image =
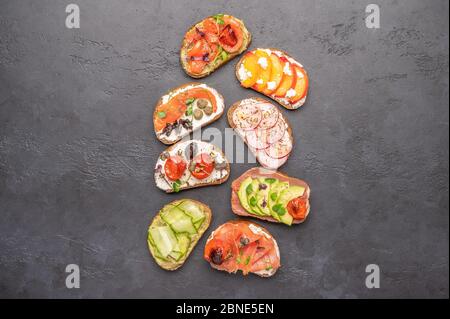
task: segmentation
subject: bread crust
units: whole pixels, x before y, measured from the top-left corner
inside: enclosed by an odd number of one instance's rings
[[[300,100],[293,104],[287,103],[284,98],[279,98],[275,96],[269,95],[263,94],[265,93],[257,92],[266,96],[275,101],[281,105],[285,108],[289,110],[295,110],[301,107],[306,101],[308,93],[308,89],[304,97],[303,96]],[[307,76],[308,76],[306,69],[295,59],[287,53],[285,51],[275,48],[257,48],[252,50],[253,51],[259,49],[267,49],[269,50],[278,52],[290,59],[294,61],[300,66],[301,66]],[[235,67],[235,75],[241,85],[241,83],[239,75],[239,70],[240,66],[242,63],[245,56],[244,54],[239,60]]]
[[[267,103],[272,104],[271,102],[262,98],[256,97],[249,97],[251,98],[244,99],[236,102],[230,106],[227,112],[227,120],[231,128],[236,129],[236,125],[233,121],[233,114],[237,107],[239,107],[243,102],[252,101],[255,103]],[[294,143],[295,141],[293,133],[292,128],[286,116],[279,110],[276,110],[280,113],[279,116],[281,116],[287,125],[287,132],[289,135],[292,142],[293,147],[294,147]],[[250,150],[257,159],[258,159],[257,154],[249,147]],[[245,140],[243,140],[245,144],[247,144]]]
[[[188,69],[188,66],[186,62],[187,52],[187,44],[184,36],[181,44],[180,53],[180,62],[183,69],[190,77],[198,79],[202,78],[207,76],[216,70],[230,61],[237,56],[243,53],[249,46],[252,40],[252,36],[245,25],[243,21],[235,17],[230,15],[225,15],[231,17],[240,23],[243,34],[243,43],[241,48],[238,52],[234,53],[228,53],[228,59],[225,61],[220,61],[220,63],[212,64],[207,65],[202,73],[198,74],[191,73]],[[209,18],[211,18],[214,16],[209,16],[201,21],[196,23],[190,28],[188,30],[185,35],[197,26],[203,23],[203,21]]]
[[[225,109],[224,99],[222,95],[218,91],[211,87],[203,83],[195,82],[189,82],[177,87],[172,89],[168,91],[163,95],[160,98],[155,105],[153,115],[153,120],[157,114],[157,109],[162,103],[163,97],[170,94],[175,91],[184,89],[184,88],[189,86],[193,86],[193,88],[201,86],[206,86],[206,90],[214,90],[219,97],[224,107],[221,112],[220,112],[215,116],[209,120],[201,124],[202,125],[196,129],[206,126],[214,122],[220,118],[223,114]],[[154,126],[154,131],[157,138],[161,142],[166,145],[171,145],[176,143],[186,136],[190,134],[193,130],[188,131],[188,133],[180,136],[175,140],[170,140],[164,137],[158,136],[158,135],[156,130]]]
[[[199,201],[191,199],[186,198],[184,199],[176,200],[164,205],[164,207],[168,205],[176,205],[181,202],[187,200],[191,201],[200,206],[205,213],[205,219],[202,225],[199,229],[197,234],[193,240],[191,237],[191,242],[189,247],[185,255],[177,262],[170,262],[162,260],[156,257],[152,246],[148,241],[148,246],[150,254],[158,265],[162,268],[169,271],[173,271],[177,269],[183,265],[198,242],[207,229],[208,229],[212,219],[212,212],[209,206]],[[155,223],[164,223],[160,217],[161,209],[155,216],[152,220],[149,227],[151,227]]]
[[[225,176],[212,182],[201,182],[195,185],[190,186],[186,187],[179,187],[180,191],[195,188],[214,185],[218,185],[223,183],[227,181],[230,175],[230,165],[228,160],[223,152],[218,147],[214,146],[215,150],[221,153],[221,154],[225,160],[226,164],[226,168],[225,169],[227,173]],[[169,152],[179,144],[177,143],[167,148],[165,151]],[[181,143],[194,142],[198,142],[198,140],[188,140],[190,141],[178,142]],[[171,189],[167,190],[164,191],[167,193],[173,193],[175,192]]]
[[[239,216],[248,217],[252,217],[263,220],[276,223],[283,223],[270,216],[262,216],[246,212],[244,208],[240,204],[238,196],[235,190],[237,184],[243,175],[265,176],[256,170],[262,169],[260,168],[251,168],[244,173],[238,178],[234,180],[232,184],[231,201],[231,205],[233,213]],[[287,174],[277,171],[273,173],[284,177],[290,181],[296,181],[294,185],[301,185],[305,187],[306,195],[309,201],[310,196],[311,192],[309,185],[304,181],[300,179],[288,176]],[[299,224],[304,222],[307,218],[310,212],[310,205],[308,205],[308,208],[304,218],[300,220],[296,219],[293,220],[293,224]]]

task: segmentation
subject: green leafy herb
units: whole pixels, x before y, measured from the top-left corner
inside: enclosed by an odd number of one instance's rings
[[[248,255],[245,261],[245,265],[248,265],[250,261],[251,257],[249,256]]]
[[[222,61],[226,61],[228,58],[228,53],[226,51],[222,51],[220,54],[220,56],[222,60]]]
[[[246,188],[246,194],[248,195],[252,193],[253,192],[253,188],[251,184],[249,184]]]
[[[264,269],[267,271],[271,270],[274,268],[271,266],[269,266]]]
[[[213,16],[213,17],[217,23],[222,25],[225,24],[223,17],[224,17],[224,14],[217,14]]]
[[[195,98],[188,98],[185,102],[186,105],[188,105],[192,104],[195,100]]]
[[[266,182],[270,184],[272,184],[276,182],[276,179],[274,178],[266,178],[265,181]]]
[[[255,197],[251,197],[249,202],[251,206],[256,206],[257,202],[256,198]]]
[[[236,263],[239,264],[241,263],[241,255],[238,255],[237,259],[236,257]]]
[[[179,192],[180,190],[181,181],[179,179],[177,180],[173,183],[172,184],[172,188],[174,192]]]
[[[273,201],[275,201],[277,197],[277,193],[275,192],[270,194],[270,199]]]
[[[191,116],[193,113],[193,109],[192,105],[189,105],[185,113],[187,117],[188,116]]]
[[[161,111],[157,113],[157,116],[162,119],[163,118],[167,117],[166,116],[166,112],[162,111]]]
[[[286,214],[286,209],[283,207],[281,207],[277,212],[278,215],[281,216],[282,216]]]

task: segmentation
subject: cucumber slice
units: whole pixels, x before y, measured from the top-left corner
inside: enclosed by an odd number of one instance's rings
[[[203,223],[206,218],[204,216],[203,218],[194,223],[194,226],[196,229],[197,230],[201,227]]]
[[[179,252],[182,253],[183,257],[186,254],[191,243],[191,241],[190,237],[186,234],[180,234],[176,237],[178,237],[178,244]]]
[[[162,258],[166,258],[171,252],[177,244],[177,239],[171,228],[167,226],[160,226],[158,227],[151,227],[149,230],[149,239],[150,243],[154,244],[154,246],[160,254]]]
[[[178,207],[179,208],[186,214],[192,218],[192,222],[195,224],[200,220],[204,219],[205,215],[202,210],[200,206],[193,202],[188,200],[186,200],[179,204]]]
[[[166,210],[160,213],[162,219],[177,233],[183,233],[185,232],[191,234],[197,234],[197,231],[192,222],[191,217],[186,214],[180,209],[177,207],[173,207],[168,210]]]
[[[179,261],[183,256],[183,254],[181,252],[177,251],[173,251],[169,254],[169,258],[170,257],[176,261]]]

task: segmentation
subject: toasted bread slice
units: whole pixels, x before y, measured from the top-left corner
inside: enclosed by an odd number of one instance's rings
[[[217,92],[214,88],[202,83],[190,82],[173,89],[169,91],[159,99],[155,107],[153,116],[154,130],[158,140],[167,145],[174,144],[197,129],[205,126],[215,121],[221,117],[224,111],[224,100],[222,95]],[[172,109],[167,105],[172,99],[180,97],[183,103],[190,97],[191,101],[189,105],[181,104],[181,107],[188,109],[191,108],[191,112],[187,114],[183,112],[179,119],[175,121],[176,127],[168,131],[164,128],[158,127],[159,121],[162,121],[158,114],[163,113],[165,117],[169,114],[160,111],[166,106],[167,111]],[[204,100],[209,101],[207,106],[212,108],[212,99],[216,109],[211,112],[209,115],[205,112],[205,108],[200,109],[197,104],[197,100]],[[197,120],[192,113],[197,109],[201,112],[202,116]],[[180,123],[180,120],[189,121],[190,125],[185,127]],[[166,125],[174,126],[174,123],[166,123]],[[191,96],[202,96],[199,98],[195,98]],[[174,103],[173,105],[178,105]]]
[[[231,205],[233,213],[240,216],[257,218],[263,220],[278,223],[282,222],[270,216],[263,216],[251,213],[246,210],[241,204],[240,200],[238,196],[238,191],[241,184],[247,177],[258,178],[275,178],[283,182],[289,182],[290,185],[300,186],[305,188],[305,196],[307,203],[307,209],[304,218],[300,219],[293,219],[293,224],[299,224],[304,222],[308,216],[310,212],[310,207],[309,200],[311,192],[309,185],[305,181],[295,178],[289,176],[281,172],[269,170],[259,167],[248,169],[245,173],[244,173],[238,178],[233,181],[231,188],[232,188],[231,197]]]
[[[271,87],[268,83],[264,83],[263,79],[260,79],[261,83],[250,86],[254,90],[261,93],[274,100],[284,107],[291,110],[297,109],[305,103],[307,96],[309,85],[308,75],[302,64],[301,64],[285,52],[279,49],[271,48],[256,48],[240,58],[239,62],[236,64],[235,73],[237,78],[244,87],[243,83],[245,83],[247,71],[243,64],[247,54],[251,54],[259,50],[269,55],[274,55],[282,60],[283,64],[286,68],[282,69],[283,77],[285,73],[290,74],[294,73],[295,75],[286,89],[281,91],[284,93],[277,94],[277,87]],[[276,71],[272,69],[272,78],[278,78]],[[284,82],[278,82],[279,87]],[[292,70],[289,66],[293,66]]]
[[[159,188],[167,193],[171,193],[193,188],[215,185],[222,184],[229,178],[230,172],[230,166],[228,160],[220,149],[213,144],[197,140],[189,140],[185,141],[181,141],[176,144],[169,147],[162,153],[160,155],[155,166],[155,182],[158,188]],[[189,170],[189,164],[195,156],[202,153],[213,154],[215,155],[215,167],[210,175],[203,179],[198,179],[193,176]],[[176,181],[169,180],[165,174],[165,162],[169,156],[177,155],[181,156],[186,163],[186,168],[180,180],[180,184],[174,185]],[[191,150],[191,144],[194,149],[194,155],[188,154]]]
[[[189,199],[181,199],[172,202],[166,205],[173,205],[175,206],[184,201],[190,201],[194,203],[201,208],[205,215],[205,219],[202,224],[197,231],[198,233],[194,235],[191,235],[191,239],[190,244],[185,254],[180,260],[176,261],[169,261],[156,257],[156,253],[155,249],[148,239],[147,239],[149,251],[156,262],[160,267],[166,270],[172,271],[177,269],[183,265],[196,245],[198,241],[204,233],[208,228],[211,222],[212,218],[212,213],[210,207],[203,203],[195,200]],[[153,226],[166,225],[166,223],[161,219],[160,212],[164,209],[161,209],[156,215],[153,219],[149,227]]]
[[[283,139],[286,143],[290,143],[290,150],[285,156],[277,157],[270,157],[267,153],[274,155],[270,152],[265,152],[268,150],[260,149],[256,149],[248,144],[248,141],[245,136],[245,131],[241,130],[238,123],[233,120],[234,113],[242,106],[249,106],[253,105],[256,107],[261,104],[267,105],[272,103],[264,99],[256,97],[253,97],[235,102],[227,111],[227,119],[230,126],[244,141],[248,145],[250,150],[262,166],[269,169],[276,169],[284,164],[287,160],[291,152],[294,145],[294,138],[291,126],[289,122],[282,112],[272,105],[275,109],[277,113],[273,115],[278,117],[277,121],[282,121],[283,124],[280,127],[272,129],[280,129],[285,131],[282,134]],[[272,143],[267,148],[272,147],[276,143]]]
[[[217,15],[208,17],[192,26],[186,33],[183,39],[180,51],[180,60],[183,70],[190,76],[194,78],[202,78],[207,76],[218,68],[231,60],[235,57],[239,55],[247,49],[251,42],[252,37],[251,34],[245,26],[244,22],[230,15]],[[192,45],[187,38],[187,35],[191,32],[196,30],[196,29],[200,30],[207,19],[216,19],[217,16],[221,16],[222,21],[228,18],[233,19],[239,26],[242,32],[242,43],[238,51],[231,53],[226,52],[226,58],[222,57],[218,57],[213,60],[208,62],[201,72],[197,73],[190,71],[188,64],[188,52]]]

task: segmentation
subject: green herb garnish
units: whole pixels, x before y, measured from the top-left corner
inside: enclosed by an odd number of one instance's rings
[[[270,195],[270,199],[273,201],[275,201],[277,197],[277,193],[271,193]]]
[[[222,51],[220,54],[220,56],[222,60],[223,61],[227,60],[228,56],[228,53],[226,51]]]
[[[245,265],[248,265],[250,261],[251,257],[250,259],[250,255],[249,257],[248,255],[245,261]]]
[[[255,206],[257,202],[257,201],[255,197],[251,197],[249,202],[251,206]]]
[[[163,118],[167,117],[166,116],[166,112],[162,111],[161,111],[157,113],[157,116],[162,119]]]
[[[272,209],[275,212],[280,216],[282,216],[286,213],[286,209],[284,208],[282,204],[277,204],[273,206]]]
[[[248,195],[252,193],[253,192],[253,188],[251,184],[249,184],[246,188],[246,194]]]
[[[239,256],[236,258],[236,263],[239,264],[240,264],[241,260],[241,255],[237,255]]]
[[[179,179],[177,180],[173,183],[172,184],[172,188],[174,192],[179,192],[180,190],[181,181]]]
[[[272,184],[276,182],[276,179],[274,178],[265,178],[265,182],[270,183],[268,184]]]
[[[188,116],[191,116],[193,113],[193,109],[192,105],[189,105],[185,113],[187,117]]]
[[[185,102],[186,105],[188,105],[192,104],[195,100],[195,98],[188,98]]]
[[[222,25],[225,24],[223,17],[224,17],[224,14],[217,14],[213,16],[213,17],[217,23]]]
[[[264,269],[267,271],[271,270],[274,268],[271,266],[269,266]]]

